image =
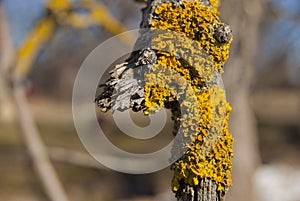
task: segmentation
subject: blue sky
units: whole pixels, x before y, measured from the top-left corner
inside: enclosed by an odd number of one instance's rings
[[[4,0],[3,2],[10,26],[12,36],[14,43],[15,47],[16,46],[20,45],[21,42],[24,37],[37,21],[45,12],[43,6],[46,0]]]
[[[263,48],[267,51],[275,51],[282,47],[282,45],[287,45],[292,40],[296,40],[291,43],[293,47],[291,55],[294,59],[296,59],[300,62],[300,53],[299,46],[300,40],[298,36],[300,35],[300,21],[293,22],[289,19],[296,14],[300,15],[300,0],[271,0],[274,6],[279,9],[283,14],[280,19],[270,24],[267,30],[265,39],[263,43]],[[11,30],[14,43],[16,47],[20,45],[21,42],[26,35],[29,31],[35,24],[46,12],[43,6],[47,0],[3,0],[4,5],[9,22]],[[290,33],[289,30],[293,30]],[[131,1],[129,0],[123,0],[126,1]]]
[[[275,8],[275,12],[279,12],[279,18],[270,22],[264,30],[263,40],[261,44],[262,51],[264,54],[263,56],[266,61],[271,60],[274,55],[274,53],[282,51],[282,50],[289,51],[288,58],[289,64],[293,67],[299,68],[300,64],[300,48],[299,50],[300,42],[300,37],[299,39],[300,33],[300,0],[272,0],[272,4]],[[294,17],[298,15],[298,19]]]
[[[273,4],[279,8],[283,9],[284,10],[288,11],[289,12],[285,12],[285,16],[291,16],[297,14],[299,14],[300,6],[300,1],[298,0],[272,0]]]
[[[49,0],[3,0],[4,5],[9,22],[10,26],[15,47],[18,47],[21,43],[23,39],[29,31],[46,12],[43,5]],[[119,8],[120,10],[119,4],[111,4],[110,8],[112,12],[116,17],[120,17],[118,15]],[[78,2],[80,0],[71,0],[74,2]],[[114,2],[124,3],[119,0]],[[126,1],[134,1],[132,0],[123,0]]]

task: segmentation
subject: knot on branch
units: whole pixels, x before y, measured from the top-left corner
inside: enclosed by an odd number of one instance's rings
[[[215,29],[214,34],[214,38],[216,38],[218,42],[222,44],[227,43],[229,43],[231,41],[232,37],[232,31],[228,25],[224,24],[219,24],[217,28]]]

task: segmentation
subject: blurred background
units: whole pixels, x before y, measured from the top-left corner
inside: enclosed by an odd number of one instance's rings
[[[172,174],[169,168],[155,173],[144,175],[130,175],[112,171],[100,165],[89,156],[80,141],[73,124],[71,103],[73,86],[76,75],[82,63],[89,53],[103,41],[125,30],[137,29],[141,20],[141,8],[145,5],[129,0],[99,0],[82,7],[80,0],[73,0],[74,9],[63,0],[55,0],[50,3],[46,0],[1,0],[0,20],[0,133],[0,200],[15,201],[23,201],[48,200],[47,192],[45,192],[31,156],[30,147],[36,145],[34,140],[30,143],[19,125],[22,117],[30,119],[20,108],[28,107],[33,119],[33,125],[42,140],[37,140],[45,149],[58,180],[70,201],[122,201],[135,200],[144,201],[157,200],[161,201],[174,200],[170,185]],[[225,67],[224,82],[226,86],[227,96],[233,108],[230,121],[230,129],[235,138],[234,152],[233,185],[226,200],[235,201],[265,201],[271,199],[277,201],[299,201],[300,193],[300,46],[300,0],[222,0],[220,12],[223,21],[232,26],[234,37],[230,58]],[[7,76],[12,69],[16,69],[18,79],[25,87],[23,96],[19,100],[11,89],[11,81]],[[111,113],[99,114],[99,123],[116,135],[121,135],[113,124]],[[125,138],[111,136],[116,144],[121,143],[125,147],[137,147],[142,146]],[[170,138],[167,134],[171,127],[171,120],[163,131],[165,135],[154,142],[162,147]],[[136,123],[142,126],[147,125],[147,119],[138,114],[131,114]],[[64,19],[67,12],[74,12],[80,14],[68,20]],[[54,24],[42,20],[52,15],[57,16]],[[85,18],[91,10],[96,14],[90,18]],[[120,43],[127,43],[126,39],[120,39]]]

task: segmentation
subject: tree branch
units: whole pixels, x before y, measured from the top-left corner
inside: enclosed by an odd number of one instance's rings
[[[193,0],[189,1],[167,0],[153,0],[147,1],[147,5],[143,10],[143,16],[140,28],[148,28],[148,30],[141,30],[141,35],[136,42],[135,49],[140,51],[134,51],[125,63],[118,65],[111,73],[110,79],[105,83],[103,91],[95,100],[103,112],[111,109],[122,111],[129,109],[136,111],[143,111],[146,115],[157,112],[162,107],[171,109],[173,115],[174,125],[173,134],[180,135],[174,142],[171,159],[176,161],[171,167],[174,172],[172,184],[172,189],[175,193],[178,201],[222,201],[231,183],[232,137],[228,130],[228,118],[230,107],[226,100],[221,74],[223,70],[223,66],[228,57],[232,35],[229,26],[221,22],[218,16],[218,0]]]

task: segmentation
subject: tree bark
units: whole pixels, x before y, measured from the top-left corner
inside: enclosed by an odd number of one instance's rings
[[[224,200],[225,195],[231,183],[231,164],[230,159],[232,155],[232,139],[227,126],[228,114],[231,108],[226,101],[223,83],[221,77],[223,66],[228,56],[228,51],[231,40],[231,29],[219,20],[217,11],[218,1],[210,0],[187,1],[171,0],[149,0],[143,10],[143,16],[140,28],[147,28],[151,30],[141,30],[141,35],[137,40],[135,49],[140,51],[134,51],[126,62],[116,66],[107,82],[100,86],[104,87],[103,92],[96,98],[96,102],[104,113],[110,109],[122,111],[129,109],[136,111],[142,111],[146,114],[157,111],[161,106],[172,110],[174,125],[173,133],[181,136],[174,143],[171,158],[179,159],[170,167],[175,171],[172,183],[172,189],[175,193],[178,201],[217,201]],[[175,92],[164,88],[168,87],[160,87],[150,81],[155,81],[171,88],[181,81],[181,76],[186,76],[193,87],[185,87]],[[180,77],[176,79],[177,74],[167,70],[169,68],[174,68],[177,73],[181,72]],[[185,110],[190,112],[191,116],[186,117],[181,113]],[[194,97],[196,105],[188,107]],[[209,120],[204,119],[206,115],[212,115]],[[222,122],[220,126],[216,126],[218,119]],[[206,94],[209,104],[205,105]],[[198,116],[194,114],[195,110],[199,110]],[[189,94],[191,91],[195,93],[195,97]],[[178,101],[174,96],[185,100]],[[208,114],[203,111],[213,110]],[[218,136],[215,140],[211,140],[214,136]]]

